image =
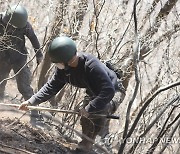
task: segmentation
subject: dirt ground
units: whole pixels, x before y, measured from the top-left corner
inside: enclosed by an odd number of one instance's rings
[[[30,116],[26,115],[21,118],[23,114],[23,113],[18,111],[18,110],[11,107],[0,107],[1,112],[0,119],[0,153],[3,154],[24,154],[28,153],[47,154],[61,154],[72,153],[69,151],[73,148],[73,144],[68,143],[60,137],[60,135],[55,136],[53,129],[51,129],[47,127],[36,127],[32,126],[29,122],[29,117]],[[52,133],[47,132],[52,130]]]
[[[24,115],[24,111],[20,111],[16,108],[7,106],[0,105],[0,154],[30,154],[34,153],[39,154],[71,154],[71,150],[75,149],[76,145],[76,144],[66,142],[61,135],[54,131],[55,129],[47,126],[45,127],[35,127],[33,126],[29,123],[30,119],[28,114]],[[21,99],[21,95],[18,92],[14,81],[9,81],[6,87],[6,95],[4,101],[0,101],[0,103],[6,103],[4,104],[10,103],[19,104],[23,101],[18,101]]]

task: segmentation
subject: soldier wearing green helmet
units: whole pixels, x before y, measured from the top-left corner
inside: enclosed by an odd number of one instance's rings
[[[55,63],[63,63],[67,64],[72,58],[76,53],[77,52],[76,45],[73,40],[67,37],[63,36],[64,37],[58,37],[53,40],[49,47],[49,48],[48,52],[52,62]]]
[[[102,131],[107,121],[105,117],[96,116],[92,113],[99,114],[110,114],[114,113],[118,106],[121,98],[114,97],[115,91],[119,91],[117,84],[118,84],[117,79],[115,72],[111,70],[98,59],[92,55],[84,52],[77,52],[76,44],[71,38],[64,36],[55,38],[49,45],[48,53],[50,57],[52,62],[57,66],[53,75],[51,79],[35,94],[31,98],[24,102],[20,105],[19,109],[23,110],[27,110],[27,105],[37,105],[41,103],[46,101],[55,95],[63,88],[66,83],[68,83],[76,87],[82,88],[86,88],[86,95],[83,102],[82,106],[79,110],[81,117],[82,133],[87,136],[91,139],[91,141],[84,137],[82,137],[82,141],[78,145],[76,152],[81,152],[85,153],[92,150],[93,144],[97,135]]]
[[[14,5],[9,7],[5,13],[0,13],[0,68],[0,81],[8,77],[11,70],[12,68],[14,72],[18,74],[14,77],[16,78],[17,86],[19,91],[22,95],[25,100],[29,99],[33,94],[33,90],[30,84],[31,84],[31,73],[29,67],[25,65],[27,61],[27,57],[28,53],[25,44],[25,36],[29,39],[33,47],[36,54],[37,65],[38,64],[42,61],[43,55],[40,48],[40,44],[36,35],[31,25],[28,21],[28,15],[26,9],[22,6],[18,4],[19,5]],[[7,81],[5,81],[1,83],[0,88],[0,100],[4,100],[4,94],[5,88]],[[32,117],[32,119],[36,119],[32,116],[38,116],[37,112],[33,111],[32,113],[31,111]],[[22,70],[18,73],[17,73],[20,69]]]
[[[9,7],[6,12],[3,16],[2,18],[3,22],[8,23],[9,21],[9,25],[10,24],[17,28],[21,28],[25,27],[27,23],[28,15],[26,9],[22,6],[18,5],[14,5],[14,6]]]

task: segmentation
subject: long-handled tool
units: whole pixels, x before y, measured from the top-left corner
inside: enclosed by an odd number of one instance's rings
[[[28,109],[31,110],[45,111],[54,112],[58,112],[72,114],[79,114],[79,112],[71,110],[66,110],[58,109],[54,109],[42,107],[34,106],[27,106]],[[105,117],[111,119],[119,119],[119,116],[112,115],[98,114],[92,114],[96,116]],[[9,106],[18,108],[20,105],[16,104],[8,104],[0,103],[0,105]]]

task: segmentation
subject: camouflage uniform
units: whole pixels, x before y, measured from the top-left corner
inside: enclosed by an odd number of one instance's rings
[[[104,117],[100,117],[94,116],[90,114],[88,118],[82,117],[81,117],[82,133],[86,135],[92,139],[95,140],[95,137],[98,135],[102,137],[100,138],[104,138],[109,132],[109,127],[110,119],[108,119]],[[107,104],[105,108],[101,111],[96,114],[99,114],[110,115],[114,113],[117,109],[121,103],[125,96],[125,90],[122,84],[121,85],[121,81],[118,80],[116,88],[116,92],[113,98],[110,103]],[[94,98],[95,97],[91,96],[88,95],[84,97],[83,104],[84,109]],[[87,138],[83,138],[83,142],[87,142],[89,141],[85,139]]]
[[[36,55],[37,60],[38,62],[38,59],[42,58],[42,54],[40,50],[39,51],[40,46],[39,42],[34,32],[32,27],[28,21],[27,24],[24,28],[15,28],[9,24],[5,24],[2,20],[2,14],[0,14],[0,82],[4,79],[8,77],[11,70],[12,68],[15,74],[16,73],[26,64],[28,52],[25,46],[25,36],[27,36],[35,50],[35,52],[38,51]],[[31,75],[29,67],[26,65],[16,76],[16,80],[18,89],[20,93],[21,93],[25,100],[29,99],[33,94],[33,90],[31,86],[30,87],[31,79]],[[5,86],[6,86],[7,81],[4,81],[0,86],[0,98],[4,97]]]

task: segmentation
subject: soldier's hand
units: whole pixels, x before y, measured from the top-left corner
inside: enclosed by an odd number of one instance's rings
[[[89,113],[84,109],[86,108],[81,108],[79,111],[79,115],[87,118],[89,117]]]
[[[24,110],[27,111],[28,109],[28,105],[29,105],[31,104],[27,101],[24,102],[20,105],[18,109],[20,110]]]
[[[43,58],[43,56],[39,57],[37,57],[36,60],[38,65],[42,62]]]

